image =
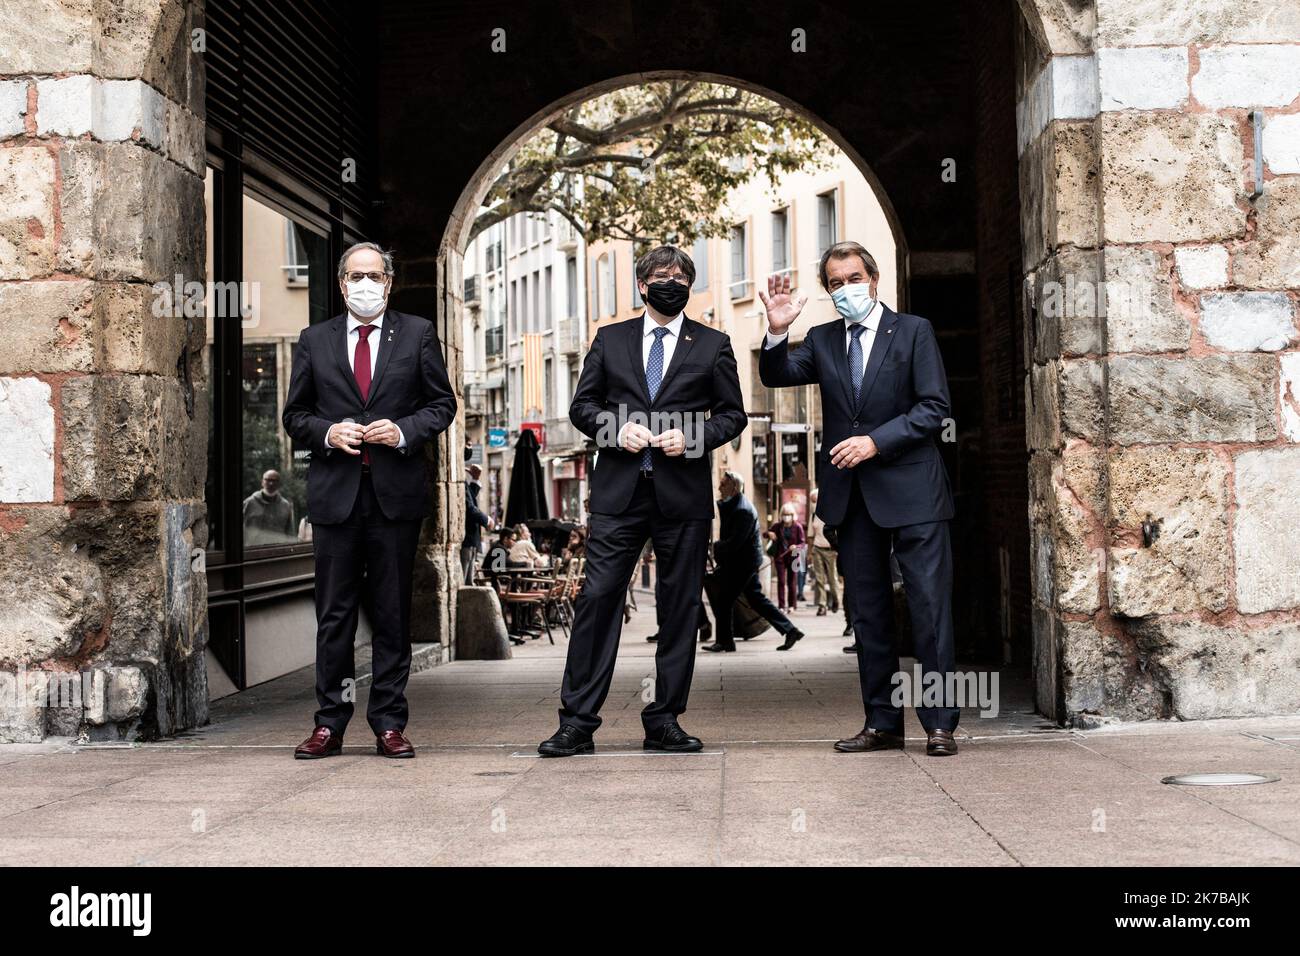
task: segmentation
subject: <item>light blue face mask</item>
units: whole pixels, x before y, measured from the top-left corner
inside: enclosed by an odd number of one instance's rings
[[[870,286],[865,283],[853,283],[844,285],[832,292],[831,297],[839,314],[849,321],[855,322],[863,320],[874,306],[875,302],[870,293]]]

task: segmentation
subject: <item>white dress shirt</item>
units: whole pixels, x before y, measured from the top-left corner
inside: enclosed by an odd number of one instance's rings
[[[852,340],[852,329],[859,325],[866,329],[860,335],[863,358],[863,370],[864,374],[874,340],[883,315],[883,305],[878,299],[866,316],[859,323],[843,319],[845,331],[845,352],[847,356]],[[788,337],[788,331],[778,336],[768,331],[765,336],[764,349],[770,349],[784,342]]]
[[[384,320],[384,313],[367,324],[378,331],[369,334],[367,340],[370,350],[371,381],[373,385],[376,370]],[[358,330],[364,323],[349,312],[347,319],[347,328],[346,339],[349,367],[355,372],[355,356],[360,337]],[[397,449],[405,449],[407,443],[404,435],[398,426],[399,441]],[[335,450],[327,443],[327,452]]]

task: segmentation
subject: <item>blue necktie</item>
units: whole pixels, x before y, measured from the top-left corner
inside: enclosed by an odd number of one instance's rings
[[[660,327],[653,330],[655,338],[650,350],[646,371],[646,378],[649,395],[653,403],[662,382],[664,353],[663,338],[671,331],[665,327]],[[652,449],[648,446],[642,451],[641,462],[641,469],[645,471],[653,471]]]
[[[864,324],[856,324],[850,328],[851,340],[848,353],[850,373],[855,409],[859,401],[864,368],[862,343],[859,338],[866,328]]]

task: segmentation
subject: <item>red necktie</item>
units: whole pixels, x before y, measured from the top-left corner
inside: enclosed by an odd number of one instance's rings
[[[368,336],[373,330],[373,326],[364,324],[358,326],[357,331],[359,339],[354,356],[353,368],[355,377],[363,402],[368,399],[372,376],[370,347],[368,343]],[[363,446],[362,453],[363,464],[370,465],[370,458],[368,450]]]

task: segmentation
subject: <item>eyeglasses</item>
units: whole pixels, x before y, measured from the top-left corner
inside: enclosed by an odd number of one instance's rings
[[[682,284],[688,284],[689,281],[686,276],[680,273],[673,274],[669,274],[661,272],[656,272],[649,277],[648,281],[653,282],[670,280]]]
[[[367,279],[377,283],[382,283],[387,279],[387,274],[383,272],[354,272],[345,272],[345,280],[348,282],[358,282]]]

